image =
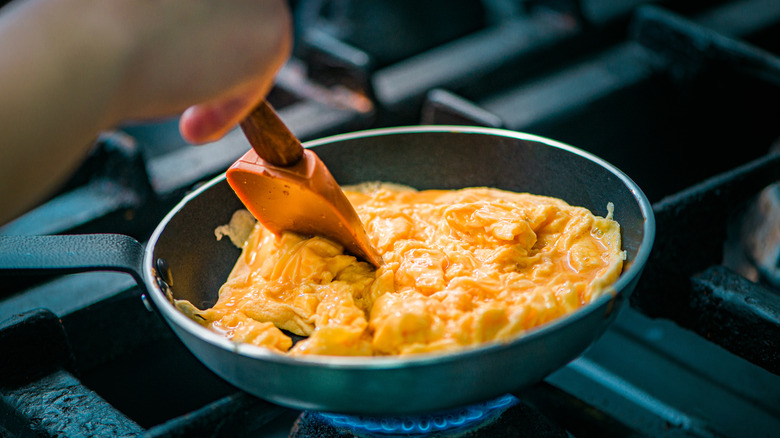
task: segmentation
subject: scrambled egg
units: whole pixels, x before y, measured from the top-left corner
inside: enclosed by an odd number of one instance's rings
[[[485,342],[511,340],[525,331],[569,313],[604,293],[620,274],[624,257],[618,223],[612,220],[612,205],[606,218],[597,217],[584,208],[571,206],[559,199],[487,188],[419,191],[385,184],[369,184],[345,190],[386,264],[378,269],[345,253],[342,246],[328,239],[287,233],[277,237],[257,223],[238,239],[235,232],[227,232],[244,249],[232,272],[220,291],[218,302],[210,309],[198,310],[185,305],[198,321],[238,342],[246,342],[288,354],[353,355],[399,355],[453,350]],[[285,331],[305,338],[294,345]],[[245,221],[249,213],[244,211],[235,216]]]

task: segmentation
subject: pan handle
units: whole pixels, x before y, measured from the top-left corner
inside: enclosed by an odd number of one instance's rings
[[[81,234],[76,235],[8,236],[0,236],[0,274],[50,274],[54,275],[93,271],[116,271],[130,273],[142,291],[146,292],[142,271],[143,245],[132,237],[119,234]]]

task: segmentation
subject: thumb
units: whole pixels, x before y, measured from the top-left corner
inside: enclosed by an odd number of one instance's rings
[[[217,140],[225,135],[247,115],[253,109],[254,99],[243,97],[237,97],[229,99],[194,105],[185,110],[179,121],[179,129],[182,136],[187,142],[194,144],[201,144]]]
[[[273,85],[273,76],[262,79],[260,86],[254,84],[247,87],[241,87],[236,91],[224,97],[189,107],[183,113],[179,122],[179,129],[182,136],[187,142],[194,144],[202,144],[220,139],[251,113],[256,106],[268,93]]]

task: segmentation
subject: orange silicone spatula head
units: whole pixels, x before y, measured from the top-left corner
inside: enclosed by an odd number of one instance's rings
[[[243,130],[253,148],[231,166],[226,173],[228,182],[246,207],[268,230],[278,235],[284,231],[291,231],[306,235],[318,235],[329,238],[343,245],[348,252],[377,266],[382,265],[382,258],[372,244],[355,210],[324,164],[312,150],[304,149],[298,140],[287,128],[270,105],[264,100],[241,125]]]

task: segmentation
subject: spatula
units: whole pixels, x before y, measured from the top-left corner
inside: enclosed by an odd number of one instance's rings
[[[363,225],[353,207],[325,165],[312,150],[303,148],[300,142],[287,128],[267,101],[263,101],[240,125],[253,148],[233,164],[227,171],[227,181],[250,212],[270,231],[277,235],[284,231],[291,231],[306,235],[317,235],[329,238],[343,245],[348,252],[378,267],[383,263],[380,255],[370,242]]]

